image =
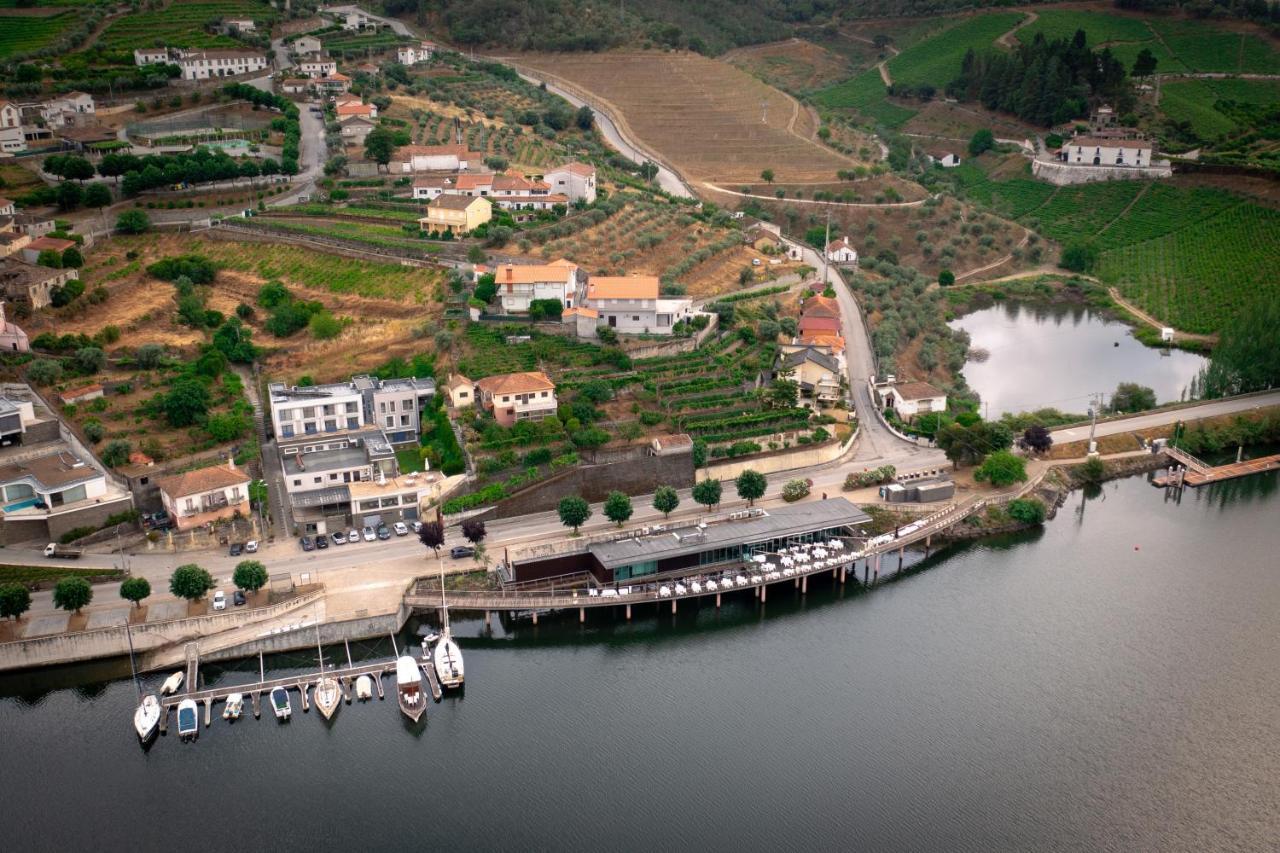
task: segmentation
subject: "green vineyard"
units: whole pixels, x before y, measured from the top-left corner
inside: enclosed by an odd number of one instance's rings
[[[916,115],[915,111],[890,103],[886,100],[887,90],[877,69],[872,68],[853,78],[822,90],[814,94],[813,101],[820,106],[835,109],[853,109],[887,127],[894,128],[900,127]]]

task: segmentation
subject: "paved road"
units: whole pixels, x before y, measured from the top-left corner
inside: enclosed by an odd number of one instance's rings
[[[362,13],[367,17],[391,28],[397,34],[403,36],[413,36],[407,25],[397,20],[376,15],[356,5],[325,6],[320,11],[328,13],[336,13],[357,12]]]
[[[1180,420],[1202,419],[1280,405],[1280,390],[1225,400],[1212,401],[1189,407],[1139,415],[1123,419],[1100,422],[1097,426],[1097,435],[1103,436],[1154,428],[1175,423]],[[1084,425],[1051,431],[1056,444],[1088,440],[1090,426]]]

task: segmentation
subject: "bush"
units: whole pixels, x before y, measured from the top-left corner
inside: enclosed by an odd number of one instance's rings
[[[1041,524],[1044,520],[1047,513],[1044,505],[1039,499],[1024,499],[1020,498],[1010,502],[1007,509],[1009,516],[1019,522],[1026,524]]]
[[[1027,479],[1024,460],[1005,449],[988,455],[980,466],[974,472],[975,482],[988,482],[998,488],[1008,486],[1018,482],[1023,482]]]
[[[116,222],[116,230],[126,234],[142,234],[150,229],[150,220],[142,210],[130,210],[121,213]]]
[[[131,446],[129,442],[124,440],[113,440],[105,446],[101,454],[101,459],[104,464],[110,467],[115,467],[127,462],[131,451]]]
[[[61,362],[49,359],[40,359],[31,363],[27,370],[27,377],[33,384],[45,386],[52,385],[61,380],[63,373]]]
[[[197,254],[188,254],[163,259],[147,267],[148,274],[166,281],[177,282],[180,277],[185,277],[195,284],[209,284],[213,282],[218,269],[212,260]]]
[[[784,500],[788,502],[794,502],[802,499],[810,494],[811,485],[809,481],[805,479],[793,479],[784,484],[781,494]]]

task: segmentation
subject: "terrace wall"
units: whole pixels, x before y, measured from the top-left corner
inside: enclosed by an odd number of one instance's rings
[[[1032,161],[1033,176],[1056,185],[1071,185],[1110,180],[1141,180],[1155,178],[1166,178],[1172,176],[1172,168],[1167,161],[1156,161],[1157,165],[1146,167],[1077,165],[1046,161],[1038,158]]]
[[[501,502],[480,517],[487,519],[496,519],[554,510],[562,498],[577,495],[591,502],[602,502],[609,492],[616,490],[632,495],[651,494],[659,485],[669,485],[679,488],[690,488],[696,480],[691,452],[662,457],[645,456],[642,461],[627,459],[573,467],[536,484]]]

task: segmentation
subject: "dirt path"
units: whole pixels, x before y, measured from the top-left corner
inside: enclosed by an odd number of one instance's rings
[[[1146,182],[1140,191],[1126,206],[1119,214],[1097,231],[1093,236],[1097,236],[1105,232],[1117,222],[1126,216],[1134,205],[1147,193],[1152,185],[1152,182]]]
[[[972,277],[981,273],[998,267],[1013,259],[1013,253],[1011,252],[993,262],[957,275],[956,282],[960,282],[963,279]],[[1014,250],[1022,249],[1028,243],[1031,232],[1027,230],[1020,241],[1015,245]]]
[[[1028,10],[1024,10],[1028,16],[1008,31],[996,39],[995,43],[1009,49],[1014,48],[1013,40],[1019,30],[1038,20],[1038,14],[1034,11]]]
[[[923,199],[907,202],[865,203],[845,202],[819,201],[807,199],[785,198],[780,199],[775,196],[745,193],[727,189],[707,181],[702,181],[701,185],[710,190],[728,195],[785,203],[857,208],[907,208],[921,206],[928,199]]]
[[[1116,288],[1109,287],[1108,292],[1113,301],[1143,323],[1157,329],[1167,328],[1167,325],[1124,298]],[[1213,345],[1217,342],[1217,336],[1190,333],[1174,330],[1174,341],[1194,341]]]

